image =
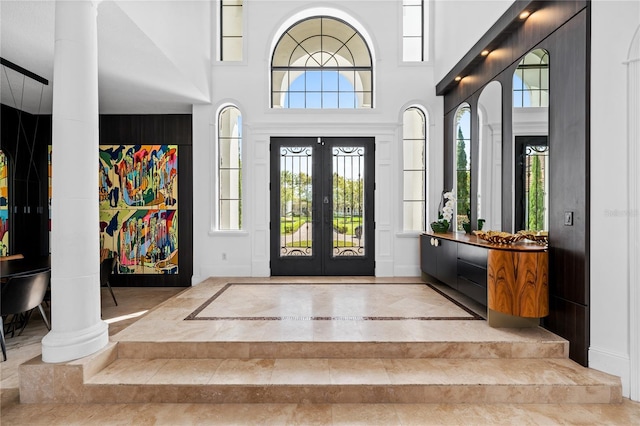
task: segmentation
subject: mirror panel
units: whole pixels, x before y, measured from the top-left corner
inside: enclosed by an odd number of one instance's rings
[[[479,159],[477,202],[478,229],[501,230],[502,194],[502,85],[497,81],[492,81],[484,87],[478,101],[478,114],[479,130],[478,134],[479,148]],[[485,220],[481,229],[482,220]]]
[[[471,173],[471,109],[468,103],[462,103],[456,112],[454,123],[455,127],[454,132],[455,153],[454,158],[454,186],[453,191],[456,198],[456,216],[453,231],[463,231],[463,223],[467,222],[471,203],[470,195]]]
[[[548,231],[549,196],[549,143],[548,139],[549,89],[549,55],[545,49],[536,49],[524,56],[514,73],[513,80],[513,105],[512,126],[514,141],[514,230]]]

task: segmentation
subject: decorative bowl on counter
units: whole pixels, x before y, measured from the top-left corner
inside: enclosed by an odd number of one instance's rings
[[[477,230],[473,232],[481,239],[495,244],[511,244],[521,240],[525,237],[519,233],[514,234],[506,232],[498,231],[485,231]]]
[[[548,231],[540,231],[522,230],[517,233],[521,235],[526,239],[534,242],[537,244],[545,246],[548,245]]]

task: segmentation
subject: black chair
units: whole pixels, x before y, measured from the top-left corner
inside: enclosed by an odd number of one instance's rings
[[[108,287],[113,299],[116,306],[118,305],[117,301],[109,281],[110,274],[111,274],[115,266],[116,258],[112,257],[108,257],[103,260],[100,265],[100,282],[101,286],[106,286]]]
[[[42,305],[42,303],[50,281],[50,271],[35,273],[22,275],[9,278],[7,282],[2,284],[0,304],[0,328],[2,353],[5,362],[7,358],[6,353],[4,319],[10,315],[12,316],[7,332],[14,335],[16,330],[20,327],[19,336],[26,326],[34,309],[38,307],[47,328],[51,329]]]

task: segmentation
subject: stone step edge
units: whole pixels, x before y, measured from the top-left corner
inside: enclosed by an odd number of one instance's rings
[[[569,343],[565,341],[505,342],[498,341],[444,342],[237,342],[162,342],[120,341],[117,345],[117,358],[188,358],[192,359],[225,358],[251,359],[256,358],[430,358],[464,358],[471,359],[502,358],[507,359],[528,358],[569,358]]]
[[[169,384],[147,385],[123,384],[84,384],[81,395],[75,395],[67,401],[60,398],[55,402],[78,402],[78,398],[85,403],[283,403],[326,404],[349,403],[405,403],[424,404],[435,403],[470,404],[476,403],[493,404],[503,403],[516,404],[622,404],[621,388],[608,385],[445,385],[351,385],[347,384],[331,385],[181,385]]]
[[[109,402],[105,396],[114,392],[116,396],[110,402],[196,402],[228,402],[222,395],[232,392],[246,394],[245,402],[255,402],[254,396],[275,389],[295,389],[304,393],[296,402],[308,402],[329,403],[327,397],[316,397],[312,400],[303,396],[313,390],[338,394],[360,388],[361,396],[350,398],[335,399],[339,402],[361,402],[366,403],[381,402],[375,398],[363,396],[361,392],[390,394],[382,399],[391,403],[401,401],[406,402],[429,403],[435,401],[442,403],[461,401],[472,403],[471,399],[461,397],[457,399],[448,397],[439,400],[430,393],[423,395],[427,390],[447,396],[453,388],[476,389],[494,390],[500,389],[508,395],[500,402],[518,403],[520,394],[526,390],[548,388],[554,396],[540,399],[539,403],[618,403],[622,401],[622,387],[619,378],[613,383],[579,385],[563,384],[546,384],[522,385],[518,384],[478,385],[414,385],[408,384],[392,385],[388,384],[372,385],[226,385],[152,384],[104,384],[90,383],[96,374],[117,361],[117,344],[112,342],[105,348],[96,354],[74,361],[56,364],[46,363],[38,355],[20,366],[20,398],[23,403]],[[500,400],[496,396],[490,397],[477,398],[474,402],[487,403]],[[287,402],[291,400],[282,396],[272,398],[272,402]],[[576,392],[581,388],[583,395],[570,395],[566,392]],[[397,392],[410,395],[402,398],[396,396]],[[184,396],[195,393],[195,397],[189,399]],[[535,402],[528,397],[523,403]],[[184,393],[172,394],[180,388]],[[209,395],[205,399],[196,395]],[[412,396],[417,391],[420,395]]]

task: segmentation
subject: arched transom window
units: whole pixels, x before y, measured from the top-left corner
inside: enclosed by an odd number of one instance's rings
[[[532,107],[548,107],[549,99],[549,55],[547,51],[543,49],[536,49],[528,54],[522,59],[514,73],[513,80],[513,106],[517,108]]]
[[[341,20],[332,17],[318,16],[299,21],[282,34],[274,50],[271,64],[272,76],[272,108],[372,108],[372,64],[370,51],[364,39],[352,26]]]

